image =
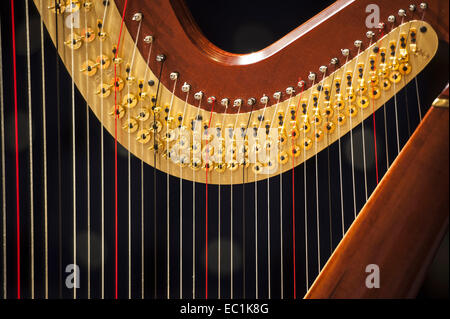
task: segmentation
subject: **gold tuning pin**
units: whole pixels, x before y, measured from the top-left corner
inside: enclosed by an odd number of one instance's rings
[[[129,133],[133,133],[136,132],[139,126],[137,121],[134,119],[131,118],[126,120],[124,125],[122,127],[125,131]]]
[[[96,61],[102,69],[107,69],[110,65],[110,60],[106,55],[102,55],[97,57]]]
[[[133,94],[129,93],[123,97],[123,101],[122,105],[127,108],[131,108],[135,107],[137,103],[137,99]]]
[[[80,9],[81,4],[79,0],[68,0],[66,3],[66,7],[65,11],[69,13],[73,13],[79,11]]]
[[[76,50],[80,48],[82,44],[82,37],[79,35],[75,33],[72,33],[68,35],[65,42],[63,43],[66,45],[70,48]]]
[[[105,40],[107,36],[106,32],[103,31],[103,20],[99,19],[97,21],[97,35],[101,41],[103,41]]]
[[[97,61],[97,64],[90,60],[86,60],[82,65],[80,71],[89,76],[92,76],[96,74],[98,66],[100,65]]]
[[[57,2],[53,1],[52,0],[53,4],[54,5],[48,6],[48,9],[52,11],[53,13],[62,14],[65,12],[65,5],[63,1],[59,0],[55,1]]]
[[[91,10],[93,6],[93,2],[91,1],[85,1],[83,4],[83,9],[84,7],[85,11],[89,11]]]
[[[88,27],[88,28],[83,29],[81,34],[81,38],[82,38],[84,42],[88,43],[92,42],[95,38],[95,32],[92,30],[93,29]]]
[[[109,115],[116,117],[119,119],[122,119],[125,114],[125,109],[120,105],[115,105],[111,107],[111,112],[110,110]]]
[[[148,143],[151,139],[151,130],[147,129],[142,129],[137,132],[136,142],[137,141],[142,144],[144,144]]]
[[[98,95],[103,98],[107,98],[111,93],[111,89],[112,85],[107,84],[103,83],[99,85],[95,94]]]
[[[118,58],[117,50],[117,46],[113,46],[112,51],[113,55],[112,62],[117,65],[122,63],[123,61],[123,59],[119,57]]]
[[[134,84],[136,79],[134,78],[136,77],[131,76],[131,67],[129,63],[126,66],[125,70],[127,74],[127,77],[125,79],[127,83],[129,86]]]
[[[111,79],[111,87],[114,87],[115,91],[120,91],[122,90],[124,86],[124,82],[120,77],[116,77],[116,78]]]

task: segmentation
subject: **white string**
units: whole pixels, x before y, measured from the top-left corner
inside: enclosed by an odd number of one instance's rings
[[[308,234],[307,217],[307,179],[306,156],[306,148],[304,144],[303,160],[304,159],[303,163],[304,169],[304,211],[305,233],[305,259],[306,259],[305,263],[306,285],[306,291],[310,290],[309,289],[309,271],[308,248],[308,242],[307,238]],[[304,114],[305,118],[304,121],[304,125],[308,124],[307,118],[308,110],[311,102],[312,92],[309,95],[307,107]],[[306,131],[303,127],[303,142],[305,144],[306,135]],[[312,88],[315,84],[315,80],[313,80],[311,86]]]
[[[195,194],[196,172],[196,168],[193,168],[193,185],[192,189],[193,193],[193,207],[192,205],[193,211],[193,229],[192,227],[193,234],[192,239],[193,255],[192,264],[193,268],[192,277],[192,298],[195,299],[195,246],[195,238],[196,238],[195,234],[196,229],[195,224],[195,214],[196,210],[195,203]],[[197,122],[198,116],[200,112],[202,99],[203,96],[201,96],[199,102],[197,112],[197,114],[193,122],[193,126],[192,128],[194,132],[196,127],[194,126],[198,124]]]
[[[342,170],[342,163],[341,144],[341,140],[340,127],[339,120],[338,121],[337,125],[338,143],[339,156],[340,186],[340,193],[341,215],[342,237],[344,237],[345,232],[344,215],[343,194]],[[348,60],[349,56],[348,54],[346,57],[345,65],[341,78],[341,80],[339,88],[339,94],[342,94],[342,80],[344,79],[348,64]],[[337,114],[337,118],[338,120],[340,111],[338,109]]]
[[[25,0],[26,29],[26,37],[27,45],[26,43],[27,61],[27,82],[28,104],[28,113],[29,135],[29,164],[30,202],[30,272],[31,280],[30,278],[31,290],[31,299],[34,299],[35,289],[35,281],[34,277],[35,273],[34,266],[34,203],[33,168],[33,153],[32,142],[33,138],[32,127],[32,112],[31,89],[31,77],[30,54],[30,38],[29,17],[28,0]]]
[[[363,151],[362,149],[363,157],[364,181],[365,199],[366,203],[368,199],[367,174],[366,156],[365,147],[365,138],[364,121],[363,110],[362,108],[360,113],[361,121],[362,141],[362,145]],[[365,79],[366,66],[367,66],[369,59],[369,52],[367,52],[366,56],[366,60],[363,69],[363,74],[362,81],[366,80]],[[369,42],[368,49],[372,44],[372,37]],[[356,217],[356,211],[355,209],[354,213],[355,219]],[[352,127],[352,125],[349,126]],[[362,97],[362,92],[361,95]]]
[[[280,195],[280,279],[281,299],[285,298],[284,297],[284,273],[283,266],[284,268],[283,253],[283,207],[282,203],[283,195],[283,186],[282,171],[282,167],[280,164],[280,183],[279,187]],[[270,222],[268,222],[268,229],[267,227],[268,235],[268,276],[269,281],[268,285],[269,295],[269,300],[271,297],[271,293],[270,270],[271,272],[270,263]],[[286,121],[289,112],[288,112],[292,97],[294,92],[290,94],[287,105],[288,107],[285,113],[281,129],[281,133],[283,134]],[[267,214],[268,221],[270,221],[269,216],[269,209]],[[267,184],[269,184],[269,180],[267,180]],[[268,186],[268,192],[270,188]],[[299,93],[299,98],[301,95]],[[269,193],[267,195],[269,198]],[[281,145],[280,148],[281,151]]]
[[[397,149],[399,155],[400,152],[400,146],[399,135],[398,116],[396,90],[396,84],[394,80],[393,84],[394,88],[394,107],[395,111],[396,127]],[[397,56],[397,52],[399,40],[400,40],[401,28],[399,28],[399,35],[395,45],[395,57]],[[402,25],[404,21],[404,20],[403,16],[400,25]],[[392,31],[394,27],[394,26],[392,23]]]
[[[144,272],[145,260],[145,255],[144,226],[144,162],[141,158],[140,164],[141,186],[141,298],[144,299],[145,295],[145,276]],[[149,52],[147,57],[146,66],[144,76],[144,81],[143,86],[147,81],[147,75],[149,67],[149,63],[152,50],[152,46],[153,42],[150,43]],[[155,298],[156,296],[156,277],[155,279]],[[141,147],[143,154],[144,145],[143,143]],[[156,268],[156,257],[155,259],[155,270]],[[156,256],[156,251],[155,254]]]
[[[182,283],[183,277],[183,271],[182,273],[183,266],[182,259],[183,261],[182,255],[183,257],[183,245],[182,241],[183,237],[183,233],[182,229],[183,221],[182,223],[183,217],[183,190],[182,186],[183,178],[183,172],[182,167],[183,169],[184,160],[183,163],[180,156],[179,160],[180,160],[179,166],[180,176],[179,182],[180,196],[180,201],[179,205],[180,209],[180,214],[179,216],[180,220],[180,224],[179,228],[180,234],[179,242],[180,248],[180,261],[179,278],[180,282],[179,286],[180,294],[180,299],[184,298],[183,297],[182,291],[183,287]],[[186,98],[185,100],[183,113],[182,120],[180,124],[180,132],[185,129],[184,128],[183,123],[185,117],[187,104],[189,95],[189,90],[186,94]]]
[[[234,277],[233,260],[234,262],[233,253],[233,200],[233,173],[231,173],[230,176],[230,224],[230,263],[231,267],[230,272],[230,284],[231,290],[230,299],[233,299],[234,295],[233,289],[234,283]],[[235,130],[237,123],[237,122],[241,108],[241,106],[239,106],[236,116],[235,122],[233,126],[232,137],[232,142],[233,144],[235,134]]]
[[[104,299],[105,278],[105,243],[104,220],[105,204],[104,199],[105,195],[104,188],[104,127],[103,123],[104,109],[104,103],[103,98],[100,99],[101,119],[100,123],[101,125],[100,129],[101,135],[101,140],[100,144],[101,154],[101,299]],[[110,6],[105,5],[102,22],[102,26],[98,32],[103,33],[103,28],[105,24],[106,15],[107,9]],[[103,41],[100,40],[100,60],[102,60],[103,50]],[[100,64],[101,85],[103,85],[103,69]],[[99,62],[102,63],[102,61]]]
[[[221,222],[220,224],[221,216],[221,172],[219,172],[218,198],[218,299],[221,299]],[[224,127],[225,114],[226,114],[228,108],[228,104],[227,104],[222,118],[221,131],[221,136],[226,133]],[[221,144],[221,148],[223,152],[223,144]],[[222,159],[221,157],[221,164],[225,165],[222,163]]]
[[[3,288],[2,286],[3,294],[3,299],[7,299],[7,260],[6,241],[7,237],[6,230],[6,190],[5,167],[5,151],[4,128],[4,110],[3,87],[3,65],[2,54],[1,21],[1,16],[0,18],[0,98],[1,136],[1,151],[2,173],[2,238],[3,260]],[[42,17],[41,22],[42,24]]]
[[[127,157],[128,181],[128,298],[131,299],[131,248],[132,250],[131,241],[131,154],[128,148]],[[136,50],[141,28],[142,18],[139,22],[134,44],[131,62],[129,67],[130,73],[127,75],[130,76],[134,65],[134,61]],[[128,144],[131,145],[131,134],[128,134]],[[130,94],[130,87],[131,86],[127,85],[128,95]],[[130,119],[130,111],[127,112],[128,122]],[[115,113],[114,116],[118,116]]]
[[[166,213],[167,235],[167,299],[170,299],[170,194],[169,161],[169,142],[167,139],[166,146],[166,156],[167,154],[166,160],[167,168],[166,181],[167,203],[166,201],[167,208]],[[179,79],[175,79],[171,97],[169,108],[167,115],[166,128],[166,138],[168,138],[169,122],[170,112],[172,108],[177,81]],[[153,137],[156,139],[156,136]]]
[[[86,184],[87,198],[87,262],[88,274],[87,272],[88,280],[88,299],[92,298],[91,297],[91,281],[90,283],[91,275],[91,255],[90,257],[91,249],[91,235],[90,212],[90,144],[89,111],[89,104],[86,100],[86,150],[87,150],[86,154],[87,186]],[[85,58],[87,64],[88,58],[88,47],[86,42],[85,47]],[[85,32],[88,32],[87,21],[87,12],[86,10],[85,19]],[[89,85],[86,85],[86,96],[88,96]],[[86,84],[89,80],[89,76],[87,71],[86,74]]]
[[[77,237],[76,232],[77,228],[76,217],[77,217],[76,210],[76,149],[75,126],[75,95],[74,72],[74,50],[72,47],[71,54],[71,75],[72,73],[71,82],[71,93],[72,115],[72,171],[73,201],[73,261],[74,265],[77,265]],[[70,29],[72,37],[74,33],[74,23],[72,20]],[[73,299],[77,299],[76,287],[74,284],[73,293]],[[77,272],[76,268],[74,268],[74,278],[78,278],[79,274]],[[70,0],[69,6],[72,8],[72,0]]]
[[[354,216],[356,219],[356,199],[355,182],[354,161],[354,156],[353,137],[352,116],[350,109],[351,105],[351,101],[349,99],[347,107],[349,108],[349,112],[348,118],[349,116],[350,138],[351,160],[352,173],[352,177],[353,207]],[[355,59],[355,63],[351,78],[352,83],[351,81],[350,88],[347,84],[347,88],[349,88],[353,90],[353,85],[354,77],[358,63],[358,60],[361,53],[360,47],[358,47],[358,51],[356,56]],[[364,138],[362,138],[363,142],[363,150],[364,148]],[[361,131],[364,131],[363,127]],[[354,91],[353,94],[355,94]]]
[[[317,144],[318,142],[316,136],[314,136],[315,140],[315,180],[316,202],[316,213],[317,235],[317,248],[318,268],[318,272],[319,274],[321,269],[320,238],[320,230],[319,209],[319,197],[318,182],[319,184],[318,175],[318,154],[317,156],[318,151]],[[326,72],[324,72],[322,80],[320,84],[322,88],[319,92],[319,94],[317,102],[317,108],[319,111],[319,104],[321,97],[322,91],[324,90],[323,88],[323,84],[326,76]],[[317,122],[314,122],[315,128],[315,134],[317,134]]]

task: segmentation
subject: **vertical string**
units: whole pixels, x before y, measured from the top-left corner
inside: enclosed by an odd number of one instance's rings
[[[296,226],[295,217],[295,164],[295,158],[296,157],[292,156],[292,238],[293,260],[293,272],[294,294],[294,300],[296,296],[296,234],[295,230]],[[280,231],[281,249],[280,247],[281,255],[281,299],[285,298],[284,297],[284,284],[283,259],[283,244],[282,237],[283,239],[282,224],[282,215],[280,215]],[[303,93],[304,92],[305,84],[300,78],[299,80],[299,84],[302,83],[296,110],[295,109],[294,126],[297,122],[297,117],[298,111]],[[294,142],[295,138],[293,131],[292,134],[292,153],[293,153],[295,146]]]
[[[74,72],[74,51],[72,48],[71,53],[71,90],[72,120],[72,169],[73,205],[73,264],[77,266],[77,224],[76,220],[77,216],[76,211],[77,207],[76,194],[76,155],[75,120],[75,95]],[[74,23],[73,19],[70,23],[70,30],[72,37],[74,34]],[[75,266],[74,271],[74,278],[78,281],[79,275]],[[76,285],[74,285],[73,292],[73,299],[77,299]],[[69,6],[72,8],[72,0],[70,0]]]
[[[35,286],[34,253],[34,197],[33,174],[33,151],[32,142],[33,138],[32,127],[32,118],[31,85],[30,46],[30,38],[29,17],[28,0],[25,0],[25,13],[26,19],[25,23],[26,27],[26,41],[27,63],[27,86],[28,108],[29,141],[29,176],[30,198],[30,273],[31,295],[31,299],[34,299],[35,290]]]
[[[193,251],[192,266],[192,298],[195,299],[196,295],[196,290],[195,286],[196,278],[196,264],[195,260],[196,252],[195,246],[196,242],[196,224],[195,220],[196,216],[196,198],[195,194],[196,174],[196,170],[194,167],[193,172],[193,176],[192,193],[193,191],[192,200],[193,218],[192,229],[192,247]],[[195,132],[196,128],[196,124],[197,126],[199,121],[198,119],[201,107],[202,97],[203,99],[203,92],[200,97],[197,110],[197,114],[193,122],[192,130]]]
[[[4,125],[4,119],[3,76],[2,38],[1,33],[2,35],[2,22],[0,16],[0,119],[1,141],[2,184],[2,245],[3,255],[2,262],[3,260],[2,283],[3,299],[7,299],[7,254],[6,250],[7,246],[6,242],[7,238],[6,225],[6,180],[5,173],[6,175],[5,162],[5,145],[4,132],[5,134]]]
[[[170,102],[169,110],[167,114],[166,129],[166,136],[167,140],[166,145],[166,156],[167,154],[166,161],[167,168],[166,179],[166,186],[167,200],[166,204],[167,208],[167,263],[167,299],[170,299],[170,244],[169,246],[170,240],[170,180],[169,171],[170,173],[169,164],[170,153],[169,150],[169,141],[168,137],[169,131],[169,118],[173,103],[174,99],[174,94],[176,87],[177,79],[175,79]]]
[[[86,102],[86,178],[87,182],[86,185],[87,207],[87,271],[88,280],[87,278],[88,292],[88,299],[92,298],[91,297],[91,235],[90,198],[90,129],[89,108],[89,104],[87,99]],[[84,18],[85,22],[85,29],[88,33],[87,16],[88,10],[86,10]],[[86,41],[85,48],[85,58],[87,62],[89,57],[88,52],[88,46]],[[86,85],[86,96],[88,96],[89,90],[89,85]],[[86,74],[86,83],[88,83],[89,79],[88,71]]]
[[[206,155],[206,166],[205,164],[206,169],[205,192],[205,299],[208,299],[208,172],[209,168],[208,157],[209,152],[207,150]],[[208,126],[208,133],[210,128],[214,109],[215,101],[215,97],[212,101],[212,104]],[[206,142],[206,147],[208,144],[208,139]]]
[[[131,299],[131,256],[131,223],[131,154],[128,148],[127,151],[127,167],[128,173],[127,171],[128,181],[128,298]],[[131,61],[129,68],[129,73],[127,69],[128,77],[129,77],[133,69],[136,50],[141,28],[142,19],[139,20],[138,28],[136,34]],[[128,145],[131,145],[131,134],[128,134]],[[127,86],[128,96],[130,93],[130,85]],[[130,112],[127,112],[128,122],[130,119]],[[144,77],[145,80],[145,74]]]
[[[18,111],[17,88],[17,70],[16,53],[15,30],[14,2],[15,0],[10,0],[11,10],[11,19],[12,41],[13,69],[14,106],[15,126],[15,166],[16,188],[16,242],[17,248],[16,252],[17,254],[16,258],[17,274],[17,299],[21,299],[21,281],[20,283],[21,276],[20,269],[21,271],[20,262],[20,204],[19,195],[20,191],[19,182],[19,161],[18,138]]]
[[[104,127],[103,122],[104,106],[104,102],[103,97],[100,101],[100,110],[101,115],[100,132],[100,143],[101,165],[100,169],[101,173],[101,299],[104,299],[105,277],[105,233],[104,229],[105,223],[105,209],[104,174]],[[105,5],[103,16],[103,18],[99,32],[101,34],[103,34],[103,27],[105,23],[106,16],[108,5]],[[103,41],[100,41],[100,51],[99,56],[101,57],[103,54]],[[103,85],[103,69],[104,68],[100,67],[100,72],[101,82]]]
[[[230,287],[231,291],[230,295],[230,299],[233,299],[234,295],[234,264],[233,245],[234,247],[233,238],[233,234],[234,236],[233,229],[233,211],[234,213],[233,204],[233,174],[231,174],[230,179],[230,267],[231,265],[230,274]],[[232,142],[234,142],[235,136],[235,130],[240,112],[241,108],[241,106],[239,106],[236,116],[235,122],[232,129]],[[230,165],[235,165],[234,162]]]
[[[180,257],[179,276],[180,285],[179,283],[180,296],[179,294],[181,300],[183,297],[183,292],[182,294],[183,286],[183,247],[183,230],[182,232],[183,224],[183,171],[182,169],[184,164],[186,164],[186,159],[180,156],[179,160],[180,160],[179,166],[180,177],[179,181],[180,197],[180,201],[179,206],[180,210],[179,214],[180,222],[179,231],[180,235],[179,242],[180,248],[180,252],[179,259]],[[186,108],[188,103],[189,91],[186,94],[186,98],[185,100],[183,113],[182,120],[180,124],[180,134],[185,128],[182,122],[185,118],[186,112]]]
[[[305,235],[305,259],[306,291],[310,290],[309,289],[309,271],[308,248],[308,239],[307,241],[308,233],[308,229],[307,222],[308,224],[307,214],[308,210],[307,205],[307,174],[306,151],[306,147],[304,147],[303,157],[304,177],[304,213]],[[312,92],[311,92],[308,99],[308,103],[304,113],[305,114],[304,125],[307,125],[307,116],[309,107],[311,102]],[[293,294],[294,292],[294,300],[297,296],[296,291],[296,278],[294,281]],[[306,130],[303,126],[303,142],[306,138]],[[294,266],[293,272],[294,274],[294,279],[296,276],[296,270]],[[316,80],[313,80],[311,86],[312,88],[314,85]]]
[[[141,298],[144,299],[145,293],[144,289],[145,287],[144,283],[145,283],[144,269],[145,265],[145,250],[144,217],[144,162],[141,158],[140,165],[141,189]],[[147,83],[147,76],[149,68],[149,63],[152,51],[153,41],[151,41],[150,44],[146,62],[146,66],[144,76],[144,83]],[[156,299],[156,248],[154,254],[155,267],[154,284],[154,296]],[[144,151],[144,144],[143,143],[141,147],[142,154]],[[130,282],[132,280],[129,278]]]
[[[317,142],[318,144],[317,137],[317,122],[314,122],[315,128],[315,182],[316,204],[316,213],[317,235],[317,247],[318,269],[318,273],[320,273],[321,267],[320,241],[320,230],[319,209],[319,189],[318,182],[319,184],[318,173],[318,157],[317,152],[318,154]],[[326,75],[326,70],[323,75],[323,77],[321,81],[321,84],[319,84],[322,88],[319,92],[318,101],[316,102],[319,103],[323,90],[323,85]],[[318,110],[319,108],[318,104],[317,103],[317,106]]]
[[[352,118],[353,114],[351,112],[351,107],[352,107],[350,99],[348,99],[348,112],[350,131],[350,139],[351,161],[352,181],[353,207],[353,211],[355,219],[356,217],[356,200],[355,179],[354,156],[353,130]],[[361,49],[359,45],[357,54],[355,58],[355,63],[354,67],[350,80],[348,77],[347,79],[351,84],[347,83],[347,89],[353,90],[353,83],[357,66],[358,66],[358,60],[360,55]],[[364,135],[362,135],[363,152],[364,162],[365,167],[365,154],[364,139]],[[362,132],[364,132],[364,127],[362,123]],[[365,173],[365,168],[364,171]]]

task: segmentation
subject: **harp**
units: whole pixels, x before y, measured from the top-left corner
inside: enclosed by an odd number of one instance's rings
[[[203,34],[182,0],[10,1],[10,21],[2,21],[2,214],[2,280],[4,297],[49,298],[356,298],[394,298],[415,297],[432,256],[448,226],[448,89],[431,104],[421,92],[426,87],[436,97],[448,81],[447,74],[431,70],[433,81],[421,82],[419,76],[434,64],[441,68],[448,61],[435,58],[439,49],[448,45],[448,2],[379,1],[381,23],[370,29],[364,24],[365,11],[371,1],[339,0],[264,50],[248,54],[233,54],[216,47]],[[367,283],[367,266],[376,265],[383,284]],[[16,36],[17,6],[24,11],[24,38]],[[23,59],[16,53],[25,46]],[[32,26],[31,11],[37,18]]]

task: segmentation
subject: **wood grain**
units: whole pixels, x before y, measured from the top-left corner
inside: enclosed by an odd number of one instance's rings
[[[449,109],[432,107],[374,192],[304,298],[411,298],[416,296],[428,267],[441,240],[448,228],[449,208],[449,140]],[[365,269],[367,264],[378,264],[380,271],[380,288],[367,289],[365,285],[366,275]]]
[[[372,4],[374,0],[340,0],[315,16],[267,48],[250,54],[233,54],[222,50],[210,42],[202,33],[182,0],[154,0],[152,1],[129,1],[125,21],[127,28],[134,37],[137,30],[137,24],[131,20],[134,12],[142,12],[144,16],[142,28],[143,33],[155,35],[154,51],[168,56],[165,65],[166,72],[162,76],[162,82],[166,87],[170,87],[169,73],[177,70],[180,74],[180,83],[188,82],[194,92],[202,90],[208,96],[214,96],[219,99],[228,98],[232,101],[237,98],[247,99],[251,97],[259,98],[265,94],[271,97],[274,92],[279,91],[284,92],[287,87],[296,86],[299,78],[306,79],[310,71],[318,73],[320,65],[329,65],[331,59],[337,57],[343,60],[340,49],[349,48],[353,57],[358,50],[352,45],[355,40],[360,39],[366,46],[369,42],[365,35],[367,31],[365,20],[368,14],[365,10],[368,4]],[[448,42],[448,20],[449,10],[448,1],[430,0],[424,19],[435,28],[440,38]],[[376,1],[380,8],[380,21],[387,23],[388,15],[396,15],[395,27],[402,21],[397,15],[398,10],[402,8],[408,11],[405,21],[422,18],[422,11],[408,12],[409,4],[416,4],[419,8],[420,1],[398,0]],[[159,64],[152,59],[149,65],[156,75],[159,68]],[[125,0],[115,0],[121,13]],[[241,108],[241,112],[249,112],[252,108],[246,104]],[[220,113],[225,111],[224,107],[217,105],[215,111]],[[145,52],[145,44],[140,42],[138,46],[141,52]],[[179,97],[185,96],[178,88],[175,93]],[[203,103],[202,108],[209,110],[210,105]],[[263,108],[262,104],[258,102],[254,109]],[[188,103],[195,104],[192,95]],[[238,111],[229,107],[228,113]],[[289,98],[285,93],[283,99]],[[276,102],[272,99],[271,104]]]

